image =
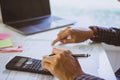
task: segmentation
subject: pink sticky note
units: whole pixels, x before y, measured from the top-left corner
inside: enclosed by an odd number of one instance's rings
[[[0,49],[0,52],[6,53],[9,52],[22,52],[23,50],[22,46],[17,46],[19,47],[12,47],[8,48]]]
[[[6,39],[6,38],[10,37],[10,34],[6,34],[0,33],[0,40]]]

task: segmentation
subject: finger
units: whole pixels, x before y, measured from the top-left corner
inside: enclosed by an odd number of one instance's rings
[[[51,45],[52,45],[56,44],[59,40],[60,42],[59,38],[56,38],[52,43]]]
[[[61,43],[65,44],[70,43],[74,43],[74,40],[72,39],[66,39],[61,41],[63,42]]]
[[[53,41],[51,45],[55,45],[59,40],[61,43],[62,40],[67,39],[67,38],[69,34],[63,34],[65,35],[60,35],[54,40]]]
[[[59,41],[60,41],[67,38],[70,34],[71,32],[69,30],[70,27],[67,28],[59,33],[57,38],[52,42],[52,46],[53,45]]]
[[[58,36],[59,39],[62,40],[70,36],[71,34],[71,29],[68,28],[65,30],[59,35]]]
[[[62,40],[60,40],[61,44],[65,44],[66,43],[62,42],[68,38],[66,37]]]
[[[42,61],[41,65],[43,69],[43,70],[48,71],[50,71],[51,65],[52,64],[47,63],[43,61]]]
[[[62,38],[60,37],[58,37],[54,40],[53,41],[51,45],[53,45],[57,43],[59,40],[61,43],[62,40],[67,39],[67,36]]]
[[[68,30],[70,27],[68,27],[58,33],[58,36],[64,34],[64,32]]]
[[[50,64],[53,62],[53,57],[51,56],[46,56],[44,57],[43,57],[42,61]]]
[[[56,59],[58,56],[62,51],[60,51],[60,49],[55,48],[51,51],[53,52],[48,56],[55,56]],[[55,52],[55,50],[56,50],[56,51]]]
[[[58,55],[57,54],[63,53],[63,50],[55,48],[52,50],[52,54]]]
[[[63,50],[54,48],[52,52],[52,54],[56,54],[54,55],[61,54],[70,54],[72,53],[68,50]]]
[[[67,54],[71,54],[70,55],[73,53],[69,50],[67,50]]]

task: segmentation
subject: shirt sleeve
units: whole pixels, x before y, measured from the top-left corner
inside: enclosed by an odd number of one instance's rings
[[[80,75],[73,80],[106,80],[98,77],[97,77],[87,74],[84,74]]]
[[[96,42],[102,42],[113,45],[120,46],[120,29],[111,27],[112,28],[108,28],[96,26],[90,26],[89,28],[93,30],[94,34],[94,37],[90,39],[93,41]]]

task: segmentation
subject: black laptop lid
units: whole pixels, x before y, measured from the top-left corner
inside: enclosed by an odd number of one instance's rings
[[[19,21],[17,22],[21,21],[30,20],[42,17],[48,15],[52,14],[51,13],[50,10],[50,7],[49,0],[0,0],[1,9],[3,21],[5,23],[13,23]]]

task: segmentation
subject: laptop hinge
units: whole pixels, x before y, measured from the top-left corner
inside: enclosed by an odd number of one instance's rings
[[[30,19],[21,20],[12,22],[3,22],[6,24],[11,24],[24,22],[36,20],[41,19],[52,16],[50,15],[45,15],[47,16],[38,17]]]

